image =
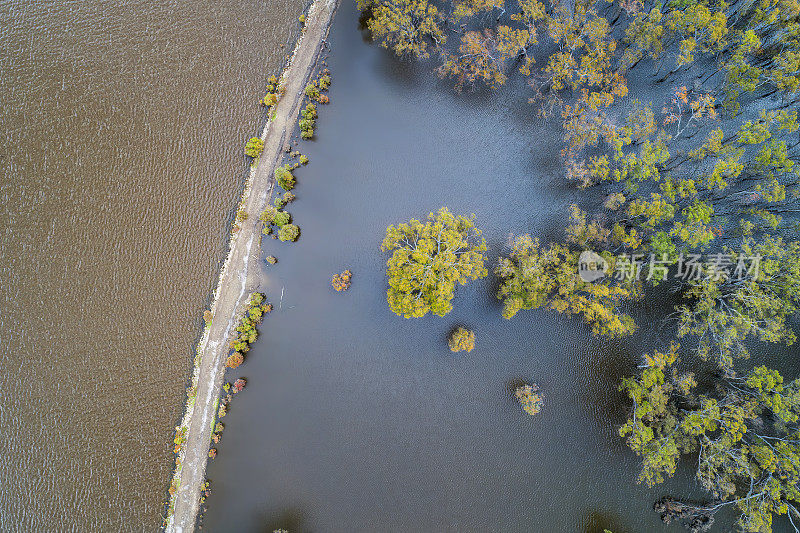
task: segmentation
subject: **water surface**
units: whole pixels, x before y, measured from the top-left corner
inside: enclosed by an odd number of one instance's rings
[[[0,383],[5,396],[0,406],[0,531],[154,531],[160,526],[171,464],[171,433],[180,416],[192,345],[200,331],[202,309],[208,302],[225,249],[227,229],[243,182],[245,140],[257,131],[265,77],[280,68],[295,36],[303,2],[144,0],[25,1],[0,0],[0,221]]]
[[[453,311],[445,317],[405,320],[391,313],[385,301],[385,255],[378,250],[386,227],[446,206],[456,213],[473,213],[488,242],[492,264],[506,248],[509,231],[558,239],[576,192],[563,184],[558,123],[543,123],[527,103],[524,82],[512,79],[496,96],[480,93],[458,95],[431,75],[428,66],[402,62],[362,39],[352,2],[343,3],[331,33],[332,105],[321,107],[316,142],[302,142],[299,149],[310,156],[310,165],[297,171],[296,202],[288,207],[303,234],[294,245],[265,239],[264,254],[278,257],[278,265],[268,267],[264,290],[277,309],[262,323],[261,335],[242,367],[228,377],[247,376],[248,386],[231,404],[217,458],[208,469],[213,489],[204,523],[205,530],[272,531],[280,527],[293,531],[459,531],[638,532],[667,530],[650,507],[663,494],[698,495],[687,471],[680,471],[674,480],[650,490],[635,483],[639,464],[615,432],[628,413],[617,387],[621,376],[634,373],[642,348],[662,340],[648,330],[622,343],[595,340],[581,322],[546,311],[521,312],[512,321],[502,319],[493,276],[458,289]],[[537,382],[546,396],[543,412],[532,418],[520,411],[511,391],[521,380]],[[476,330],[477,346],[470,354],[452,354],[447,348],[446,335],[459,324]],[[346,293],[333,292],[329,278],[347,267],[354,272],[352,288]]]

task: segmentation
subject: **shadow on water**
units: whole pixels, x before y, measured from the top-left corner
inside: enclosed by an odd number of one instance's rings
[[[412,90],[420,87],[421,84],[426,81],[431,72],[426,61],[415,61],[408,59],[403,60],[393,56],[379,57],[377,73],[384,76],[400,89],[405,90]]]
[[[623,440],[617,436],[617,429],[627,418],[629,406],[625,392],[619,390],[620,376],[633,376],[637,371],[636,364],[637,356],[629,350],[628,343],[619,341],[603,341],[593,338],[590,342],[593,348],[578,355],[581,369],[585,374],[585,382],[580,391],[581,403],[590,411],[596,414],[596,419],[601,422],[606,443],[613,450],[628,453]]]
[[[484,295],[485,304],[492,310],[490,311],[497,313],[498,315],[502,313],[503,303],[501,299],[497,298],[501,284],[501,279],[493,274],[493,269],[497,266],[497,261],[494,261],[489,269],[490,273],[490,281],[485,285],[487,289]]]
[[[372,34],[369,30],[367,23],[370,17],[370,13],[369,10],[364,10],[359,13],[358,18],[358,29],[361,33],[363,43],[368,45],[372,45],[374,41]]]
[[[262,533],[271,533],[282,530],[294,533],[308,533],[312,530],[308,529],[303,512],[298,508],[288,508],[274,513],[264,514],[257,520],[265,525],[262,530]]]
[[[607,531],[614,533],[628,533],[628,530],[623,527],[621,519],[614,512],[596,510],[584,512],[581,529],[582,533],[603,533]]]
[[[507,382],[506,387],[506,391],[509,395],[513,396],[518,388],[530,383],[530,380],[522,377],[518,377],[512,379]]]

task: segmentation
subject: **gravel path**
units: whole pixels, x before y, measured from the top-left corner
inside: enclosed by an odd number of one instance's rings
[[[248,216],[232,239],[230,252],[221,272],[217,292],[218,296],[212,308],[213,320],[201,349],[196,398],[190,408],[187,438],[183,454],[180,485],[175,495],[174,513],[166,525],[166,532],[189,533],[195,529],[199,508],[200,490],[205,478],[205,472],[211,440],[215,401],[219,396],[223,380],[229,340],[237,319],[237,314],[250,294],[258,285],[259,268],[258,263],[261,226],[258,215],[265,207],[274,185],[274,168],[280,160],[284,146],[290,139],[296,125],[303,98],[303,91],[317,61],[323,41],[326,37],[339,0],[315,0],[306,17],[305,29],[283,78],[286,91],[274,109],[275,119],[269,123],[263,135],[264,149],[243,196],[243,204]]]

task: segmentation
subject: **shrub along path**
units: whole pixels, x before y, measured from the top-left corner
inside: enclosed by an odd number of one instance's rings
[[[224,375],[224,363],[229,351],[228,344],[230,335],[234,330],[238,312],[258,283],[257,261],[260,226],[258,215],[265,207],[274,185],[274,169],[279,161],[284,147],[292,135],[303,99],[303,92],[320,53],[321,43],[326,37],[339,0],[315,0],[308,13],[304,32],[295,50],[295,54],[283,80],[286,92],[274,108],[274,119],[270,122],[264,135],[264,149],[245,195],[243,207],[249,216],[240,223],[241,228],[232,240],[230,251],[220,276],[218,287],[218,297],[213,306],[214,314],[207,340],[203,346],[199,369],[196,397],[192,409],[181,472],[180,484],[175,496],[174,515],[167,521],[167,532],[186,533],[194,530],[199,509],[199,501],[210,447],[215,400],[219,395]]]

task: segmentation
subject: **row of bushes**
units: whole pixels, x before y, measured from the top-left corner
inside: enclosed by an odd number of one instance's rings
[[[257,339],[258,333],[256,327],[261,321],[264,315],[272,310],[272,305],[266,302],[263,294],[257,292],[252,294],[238,326],[236,327],[237,337],[232,341],[230,346],[234,350],[227,359],[226,364],[227,368],[237,368],[244,360],[244,354],[248,352],[252,343]]]
[[[258,102],[263,106],[270,107],[276,105],[279,99],[285,92],[285,88],[283,85],[279,85],[277,76],[272,75],[267,79],[266,95]]]
[[[226,368],[235,369],[244,362],[244,355],[258,336],[257,326],[265,314],[272,311],[272,305],[266,302],[265,295],[257,292],[252,294],[236,329],[237,337],[229,344],[233,351],[226,360]],[[297,165],[291,168],[287,165],[274,171],[280,186],[286,191],[282,197],[275,199],[275,207],[270,207],[260,216],[263,221],[267,215],[279,221],[283,234],[279,233],[280,240],[295,240],[299,234],[299,228],[291,229],[290,214],[278,210],[295,199],[295,195],[288,191],[294,186],[295,180],[291,172]],[[224,395],[220,400],[216,415],[217,419],[212,432],[211,440],[213,444],[219,443],[224,426],[219,420],[225,416],[233,394],[240,392],[246,384],[245,378],[239,378],[232,384],[228,382],[223,387]],[[277,104],[279,97],[285,93],[285,87],[278,85],[278,78],[273,75],[268,80],[267,93],[260,101],[261,105],[271,107]],[[254,137],[249,139],[245,147],[245,155],[257,159],[263,151],[264,143],[261,138]],[[176,454],[185,441],[187,428],[181,428],[176,435],[175,442]],[[201,506],[210,494],[210,483],[207,479],[202,487],[200,500]],[[234,229],[239,230],[239,224],[247,219],[247,213],[240,209],[237,213]],[[179,477],[175,476],[170,487],[170,495],[174,495],[179,485]],[[203,318],[207,325],[211,324],[212,316],[210,311],[206,311]],[[217,450],[213,446],[209,449],[208,457],[214,459],[217,455]],[[171,497],[168,517],[174,509],[174,502]],[[309,160],[303,155],[300,160],[304,165]],[[270,226],[265,222],[265,234]]]
[[[329,103],[329,99],[328,96],[322,93],[329,89],[331,82],[330,72],[327,68],[322,71],[321,76],[317,79],[310,82],[305,89],[305,95],[314,101],[321,103]]]
[[[282,208],[296,199],[295,195],[290,192],[296,184],[296,179],[292,171],[300,166],[308,163],[309,158],[297,151],[292,151],[290,155],[291,161],[275,169],[274,174],[276,183],[285,191],[283,195],[274,199],[273,206],[267,206],[260,216],[263,226],[262,232],[266,235],[272,234],[275,227],[277,228],[276,239],[293,242],[299,237],[299,227],[291,223],[292,219],[291,215]],[[271,265],[278,261],[272,256]]]
[[[272,107],[277,104],[279,99],[285,92],[285,87],[279,84],[278,76],[272,75],[267,79],[266,95],[258,102],[263,106],[268,107]],[[252,137],[247,143],[245,149],[245,154],[255,159],[260,156],[263,151],[263,141],[257,137]]]
[[[246,379],[240,377],[232,384],[228,382],[224,384],[223,389],[225,395],[221,397],[216,415],[217,420],[213,427],[211,439],[212,444],[219,444],[225,426],[218,420],[227,415],[228,407],[232,399],[232,396],[243,390],[246,384]],[[216,448],[210,447],[208,454],[208,458],[215,458],[217,454]]]
[[[210,495],[211,491],[210,480],[205,480],[201,487],[201,493],[200,504],[204,504],[206,500]]]
[[[321,104],[326,104],[330,102],[328,95],[322,93],[327,91],[331,83],[330,71],[326,68],[318,79],[311,81],[305,88],[304,94],[311,100],[301,112],[301,116],[299,123],[302,139],[309,139],[313,138],[316,121],[318,115],[316,106],[313,102]]]
[[[316,106],[312,103],[308,103],[305,108],[301,112],[301,117],[299,124],[302,138],[307,140],[312,138],[314,134],[314,130],[316,123],[317,113]]]
[[[237,338],[231,342],[232,352],[226,360],[226,368],[237,368],[244,360],[244,354],[249,351],[250,345],[257,339],[258,333],[256,328],[265,314],[272,310],[272,306],[265,302],[265,296],[260,293],[253,293],[237,328]],[[294,187],[295,181],[291,171],[298,166],[308,162],[308,158],[296,152],[292,156],[299,156],[299,163],[284,166],[276,170],[279,185],[286,191],[281,197],[274,200],[275,208],[268,208],[280,229],[278,236],[281,240],[296,240],[299,234],[299,228],[289,223],[292,217],[287,213],[279,210],[296,198],[290,191]],[[279,83],[277,76],[272,75],[267,79],[266,95],[260,100],[260,104],[272,108],[285,93],[285,87]],[[232,384],[226,383],[223,388],[226,394],[221,400],[217,414],[218,419],[225,416],[232,395],[244,389],[246,381],[241,377]],[[164,524],[174,512],[174,496],[179,487],[181,462],[178,456],[169,489],[170,498]],[[244,151],[247,156],[256,159],[263,153],[264,141],[258,137],[252,137],[247,141]],[[179,454],[187,438],[188,427],[177,426],[174,441],[174,453]],[[238,232],[241,223],[247,219],[247,214],[241,207],[237,211],[233,229]],[[212,442],[216,444],[220,441],[223,425],[217,421],[212,434]],[[201,505],[210,494],[210,483],[207,479],[201,489]],[[210,326],[213,317],[209,309],[202,314],[206,327]],[[318,85],[326,90],[330,83],[330,76],[325,79],[317,80]],[[196,394],[196,385],[186,390],[190,402]],[[311,110],[306,110],[305,115],[316,119],[316,111],[312,105]],[[327,104],[327,97],[321,99],[317,90],[316,100]],[[216,449],[212,447],[209,451],[210,458],[216,457]],[[267,229],[272,223],[265,223],[265,233],[270,233]],[[313,136],[313,120],[310,137]],[[273,263],[278,261],[271,255]],[[261,215],[263,220],[267,211]]]
[[[260,218],[264,224],[262,232],[266,235],[273,233],[273,225],[278,227],[277,238],[282,241],[295,241],[299,235],[299,228],[295,225],[291,223],[291,215],[287,212],[272,206],[267,206],[260,216]]]
[[[539,391],[539,387],[534,384],[525,384],[515,389],[515,394],[523,410],[530,415],[535,415],[540,412],[543,404],[543,396]]]

